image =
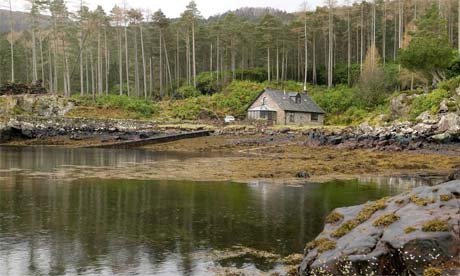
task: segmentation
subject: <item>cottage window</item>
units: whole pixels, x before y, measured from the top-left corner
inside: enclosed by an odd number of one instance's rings
[[[294,113],[289,113],[289,121],[290,123],[294,123],[295,121],[295,117]]]
[[[311,121],[317,122],[319,119],[319,115],[316,113],[311,113]]]

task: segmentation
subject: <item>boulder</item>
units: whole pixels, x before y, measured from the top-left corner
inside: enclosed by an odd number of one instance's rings
[[[356,130],[359,134],[369,134],[373,132],[374,130],[370,125],[366,123],[363,123],[359,125]]]
[[[452,140],[452,136],[449,133],[445,132],[446,133],[442,133],[434,135],[430,137],[434,142],[441,143],[446,143],[451,141]]]
[[[410,101],[407,95],[403,93],[391,99],[390,103],[390,107],[391,113],[393,118],[402,117],[406,116],[409,113],[410,109]]]
[[[456,134],[460,133],[460,116],[454,113],[449,113],[447,114],[442,116],[440,120],[437,125],[437,128],[438,132],[446,132],[450,134]]]
[[[432,133],[434,129],[434,126],[431,124],[420,123],[416,125],[412,128],[419,134],[420,134],[424,135]]]
[[[443,99],[440,105],[438,112],[439,114],[448,113],[449,111],[449,101],[447,99]]]
[[[433,115],[430,111],[426,111],[422,113],[416,118],[416,121],[424,124],[428,124],[432,125],[438,123],[439,119],[437,115]]]
[[[423,276],[427,267],[438,268],[442,271],[442,275],[458,275],[458,269],[444,269],[444,264],[458,262],[460,250],[459,208],[460,204],[460,181],[456,180],[432,187],[424,186],[416,188],[410,192],[391,198],[387,198],[357,206],[336,209],[333,213],[326,218],[327,223],[322,233],[313,241],[307,244],[303,261],[299,269],[300,275],[412,275]]]

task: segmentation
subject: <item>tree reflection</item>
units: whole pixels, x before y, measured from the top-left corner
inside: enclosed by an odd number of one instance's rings
[[[201,258],[195,253],[217,249],[225,249],[236,244],[286,255],[296,252],[302,252],[304,244],[322,231],[323,217],[334,208],[360,203],[388,195],[390,188],[376,185],[362,185],[353,181],[295,187],[276,185],[265,185],[253,186],[231,183],[211,183],[85,179],[68,183],[58,179],[25,177],[20,174],[13,174],[0,184],[0,274],[22,267],[24,273],[33,275],[42,274],[60,275],[68,273],[101,273],[127,274],[141,269],[154,272],[164,270],[179,271],[183,274],[193,274]]]

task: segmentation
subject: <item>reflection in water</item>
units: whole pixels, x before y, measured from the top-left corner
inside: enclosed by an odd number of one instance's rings
[[[292,186],[257,184],[207,183],[180,181],[148,181],[85,179],[71,182],[53,173],[45,177],[32,177],[27,173],[16,173],[15,170],[50,172],[62,166],[110,167],[175,158],[179,159],[189,157],[184,155],[160,155],[143,151],[80,149],[30,148],[0,147],[0,171],[8,171],[6,177],[0,178],[0,275],[92,275],[96,274],[109,275],[213,275],[212,268],[218,265],[213,261],[212,250],[224,250],[236,245],[268,251],[285,256],[294,253],[301,253],[306,242],[312,239],[322,230],[324,218],[333,208],[358,204],[407,190],[407,185],[396,183],[365,184],[357,181],[335,181],[324,184],[308,184],[304,186]]]
[[[335,207],[356,204],[388,195],[389,189],[372,185],[363,185],[356,182],[336,182],[318,185],[314,184],[298,187],[290,187],[278,185],[251,185],[228,183],[213,183],[105,180],[84,180],[63,184],[56,180],[41,178],[25,178],[19,175],[0,184],[0,275],[71,274],[113,273],[120,274],[140,273],[144,275],[148,272],[157,275],[204,275],[210,260],[204,253],[214,249],[225,249],[236,244],[286,255],[296,252],[302,252],[304,244],[321,231],[324,216]]]
[[[157,153],[141,150],[129,149],[131,150],[115,149],[95,149],[73,148],[37,147],[4,147],[0,146],[0,170],[15,169],[49,172],[59,167],[68,166],[114,167],[121,167],[130,164],[135,164],[168,159],[183,159],[191,157],[203,156],[203,154],[185,153],[172,153],[174,152]]]

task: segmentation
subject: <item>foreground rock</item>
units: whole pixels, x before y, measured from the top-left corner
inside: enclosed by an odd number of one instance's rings
[[[412,192],[358,206],[337,209],[325,219],[327,223],[323,231],[315,240],[307,245],[305,256],[299,271],[301,275],[460,275],[459,255],[460,251],[460,181],[457,180],[432,187],[427,186],[416,188]]]

